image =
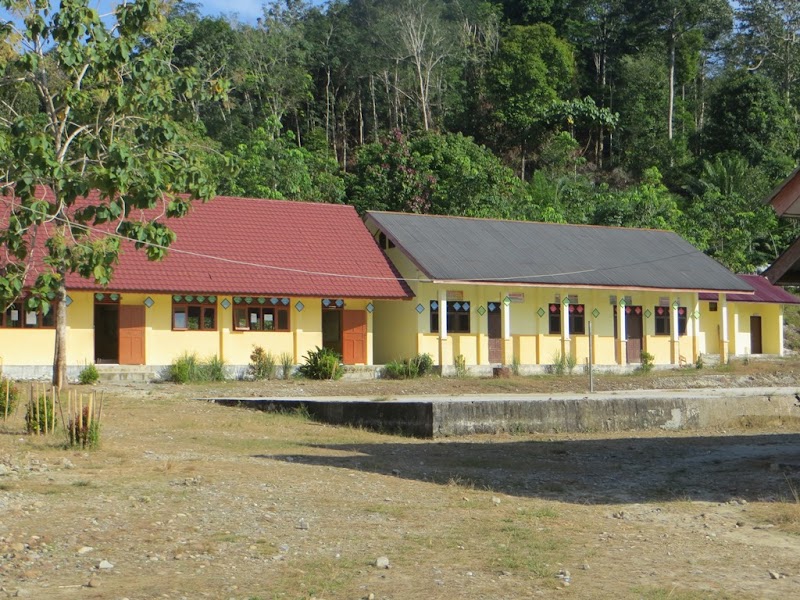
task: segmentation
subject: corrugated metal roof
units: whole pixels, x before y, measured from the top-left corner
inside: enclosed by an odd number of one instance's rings
[[[188,214],[182,218],[161,220],[176,233],[176,240],[163,261],[148,261],[144,252],[135,250],[132,242],[122,241],[122,251],[109,290],[135,292],[200,292],[222,294],[370,298],[411,298],[413,294],[367,230],[353,207],[344,205],[226,197],[217,197],[207,203],[194,202]],[[67,280],[67,289],[97,290],[102,288],[90,280],[69,273]],[[31,278],[45,267],[41,259],[44,252],[39,235]],[[132,211],[131,218],[147,220],[160,216],[163,207],[154,210]],[[95,192],[76,203],[75,209],[100,199]],[[0,200],[0,224],[8,218],[8,204]]]
[[[755,294],[728,294],[726,299],[730,302],[768,303],[789,304],[800,304],[800,298],[786,291],[782,288],[774,285],[765,277],[760,275],[740,275],[737,276],[744,281],[754,289]],[[718,301],[720,294],[712,293],[700,293],[698,299],[706,301]]]
[[[731,272],[671,231],[585,226],[380,212],[368,212],[368,218],[396,244],[431,279],[542,285],[585,286],[750,292],[751,288]]]

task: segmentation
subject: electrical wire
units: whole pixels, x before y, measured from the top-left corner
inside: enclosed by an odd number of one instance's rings
[[[78,223],[74,223],[64,218],[56,216],[51,219],[62,222],[72,227],[84,230],[88,233],[94,233],[145,246],[178,254],[240,266],[306,275],[353,279],[369,281],[396,281],[398,277],[383,277],[364,275],[338,273],[326,271],[317,271],[232,259],[214,255],[185,250],[172,246],[166,246],[151,242],[142,241],[100,228]],[[504,277],[494,277],[471,280],[464,280],[480,283],[493,282],[526,283],[531,280],[601,272],[676,259],[703,253],[694,248],[692,251],[680,253],[651,260],[630,262],[607,267],[542,274],[534,274]],[[430,278],[409,278],[400,276],[405,282],[424,283],[430,283],[441,280]],[[16,206],[34,213],[32,208],[20,204]]]

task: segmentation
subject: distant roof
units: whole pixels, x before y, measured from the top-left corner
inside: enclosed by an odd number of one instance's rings
[[[227,197],[217,197],[206,203],[195,201],[186,217],[162,220],[176,233],[177,238],[163,261],[148,261],[143,251],[136,251],[131,242],[123,242],[120,260],[108,289],[133,292],[184,292],[249,295],[378,298],[410,298],[412,294],[363,224],[353,206]],[[73,290],[98,290],[99,285],[75,275],[68,275],[67,288]],[[154,218],[161,210],[138,212],[137,218]],[[6,219],[8,208],[0,197],[0,223]],[[78,204],[97,201],[96,193]]]
[[[790,304],[800,304],[800,298],[786,291],[782,288],[774,285],[765,277],[761,275],[745,275],[741,274],[737,276],[752,287],[755,293],[753,294],[727,294],[727,301],[733,302],[767,303]],[[699,299],[706,301],[718,301],[719,295],[715,293],[699,293]]]
[[[798,167],[765,198],[764,203],[772,205],[779,217],[800,218],[800,167]]]
[[[430,279],[444,281],[467,281],[548,286],[557,285],[620,288],[642,288],[701,291],[752,292],[750,286],[718,263],[695,248],[675,233],[658,230],[569,225],[380,212],[368,212],[366,222],[380,229]]]

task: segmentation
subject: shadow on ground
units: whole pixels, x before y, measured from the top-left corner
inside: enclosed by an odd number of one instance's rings
[[[584,440],[482,441],[471,442],[425,441],[402,443],[391,442],[349,445],[310,445],[307,452],[288,455],[259,455],[255,457],[304,464],[362,471],[443,485],[455,485],[513,495],[589,504],[640,503],[680,499],[697,501],[726,502],[736,499],[751,501],[774,501],[792,499],[793,490],[800,489],[800,434],[761,434],[757,435],[715,435],[699,437],[617,438]]]

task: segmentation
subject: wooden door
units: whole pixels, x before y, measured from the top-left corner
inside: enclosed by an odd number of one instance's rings
[[[760,354],[763,352],[762,345],[762,337],[761,316],[750,316],[750,326],[751,354]]]
[[[120,305],[119,310],[119,364],[132,365],[145,365],[145,306],[138,306]]]
[[[366,364],[367,360],[367,315],[366,311],[354,310],[344,310],[342,313],[342,359],[344,364]]]
[[[642,310],[641,306],[625,307],[625,321],[627,339],[626,350],[626,360],[628,364],[641,362],[641,354],[643,347],[643,329]]]
[[[502,364],[502,347],[501,343],[502,337],[502,319],[500,303],[490,303],[490,308],[487,314],[488,344],[488,359],[490,363]],[[492,310],[491,305],[496,307]]]

